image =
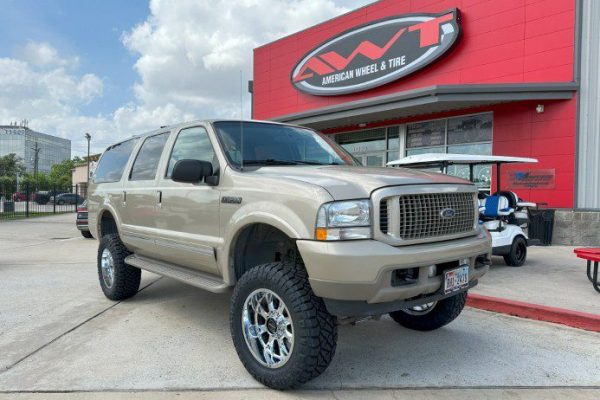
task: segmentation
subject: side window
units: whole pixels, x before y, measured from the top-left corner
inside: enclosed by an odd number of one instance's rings
[[[167,170],[166,177],[170,178],[172,174],[174,166],[177,161],[185,159],[192,159],[210,162],[213,164],[213,169],[216,170],[218,166],[213,148],[206,130],[202,127],[194,127],[182,130],[179,134],[173,147]]]
[[[155,178],[160,158],[169,135],[168,133],[163,133],[157,135],[148,137],[144,142],[138,153],[130,174],[130,180],[154,180]]]
[[[93,179],[95,183],[99,183],[116,182],[120,180],[130,156],[137,141],[137,139],[133,139],[115,145],[108,148],[103,154],[95,171]]]

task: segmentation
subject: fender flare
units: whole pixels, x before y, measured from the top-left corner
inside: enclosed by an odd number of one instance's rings
[[[100,235],[101,225],[102,218],[105,213],[109,213],[113,218],[115,222],[119,236],[121,236],[121,221],[119,215],[111,204],[104,203],[99,207],[95,224],[95,231],[99,239]]]
[[[269,209],[259,209],[248,212],[241,207],[232,217],[230,224],[224,238],[223,256],[219,262],[224,281],[232,286],[236,282],[233,261],[233,252],[237,244],[238,239],[242,231],[249,226],[255,224],[265,224],[277,229],[293,240],[311,237],[313,233],[305,225],[300,217],[290,209],[281,205],[270,204]],[[281,215],[285,213],[285,218]],[[252,206],[255,208],[256,204]]]

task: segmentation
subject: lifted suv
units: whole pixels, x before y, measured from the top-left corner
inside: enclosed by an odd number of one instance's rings
[[[102,290],[109,299],[121,300],[137,294],[142,268],[216,293],[233,288],[230,310],[230,328],[235,348],[246,369],[262,384],[280,389],[296,386],[321,374],[331,362],[336,347],[337,324],[389,313],[396,322],[408,328],[424,331],[440,328],[455,319],[464,307],[467,292],[488,269],[491,239],[478,223],[477,190],[470,182],[449,176],[398,169],[366,168],[329,138],[303,127],[254,121],[206,121],[169,127],[110,146],[104,153],[95,172],[89,195],[89,229],[99,239],[98,272]]]

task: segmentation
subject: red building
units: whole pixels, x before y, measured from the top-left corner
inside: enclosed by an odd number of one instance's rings
[[[570,210],[599,209],[600,186],[584,187],[579,196],[594,205],[577,205],[578,140],[578,105],[581,64],[580,36],[583,32],[579,22],[582,7],[598,8],[591,0],[382,0],[255,49],[254,56],[253,117],[308,126],[328,134],[368,165],[384,166],[386,162],[409,155],[427,152],[444,152],[537,157],[539,164],[509,166],[503,170],[503,186],[514,185],[515,172],[531,172],[549,175],[549,180],[528,189],[517,189],[520,196],[531,201],[548,203],[550,207]],[[489,168],[476,171],[480,186],[491,186],[494,174]],[[589,132],[586,142],[600,146],[597,134]],[[596,174],[592,181],[600,179],[600,172]]]

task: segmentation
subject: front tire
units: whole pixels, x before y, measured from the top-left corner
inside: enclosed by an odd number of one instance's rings
[[[465,306],[467,295],[466,291],[453,296],[433,303],[429,303],[410,309],[395,311],[389,314],[391,318],[399,324],[409,329],[420,331],[430,331],[438,329],[448,324],[458,317]]]
[[[520,267],[525,263],[527,255],[527,242],[523,236],[518,236],[514,238],[509,253],[503,256],[506,264],[510,266],[516,267]]]
[[[97,259],[100,284],[103,292],[107,298],[118,301],[126,299],[135,295],[139,289],[141,278],[141,270],[126,264],[125,259],[130,253],[121,241],[117,233],[103,236],[100,241]]]
[[[328,367],[335,353],[337,338],[336,319],[328,313],[322,299],[314,295],[308,281],[306,272],[302,266],[280,262],[258,265],[245,273],[238,282],[233,293],[230,311],[230,326],[232,338],[239,357],[247,371],[258,381],[269,387],[280,390],[295,387],[312,379],[319,375]]]

